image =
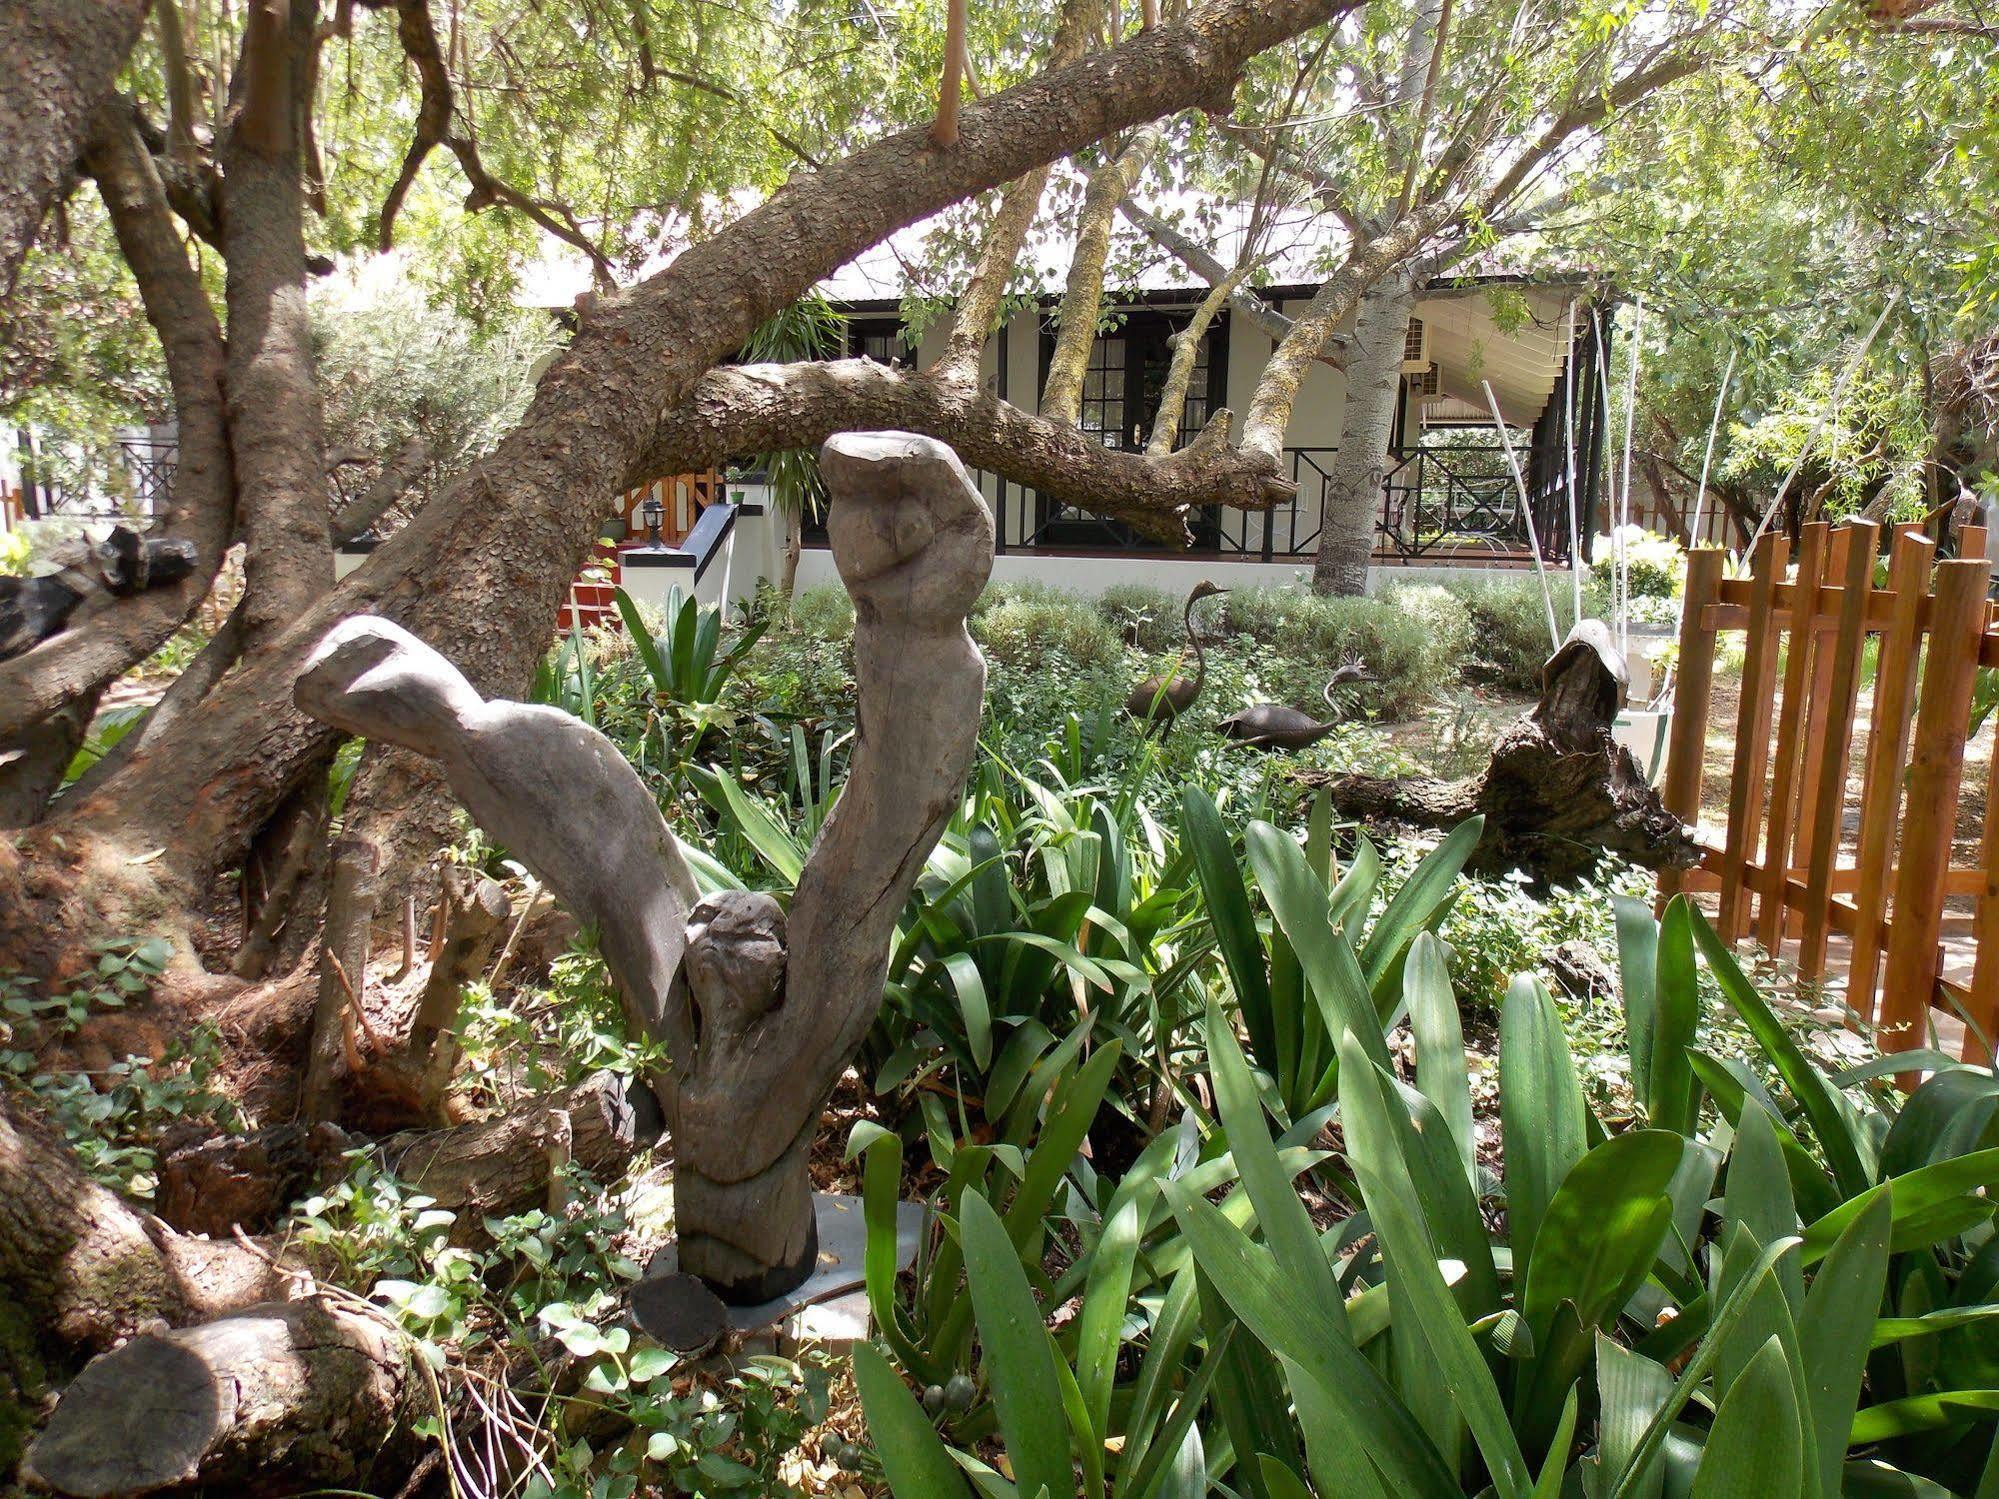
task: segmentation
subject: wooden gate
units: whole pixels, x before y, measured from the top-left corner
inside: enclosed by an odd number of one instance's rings
[[[1888,1051],[1929,1045],[1933,1007],[1965,1020],[1962,1055],[1986,1062],[1999,1010],[1999,754],[1985,772],[1985,809],[1973,866],[1952,864],[1978,668],[1999,666],[1983,530],[1962,533],[1959,560],[1935,561],[1935,544],[1913,525],[1895,529],[1884,587],[1877,585],[1878,527],[1859,523],[1805,526],[1794,557],[1786,537],[1763,536],[1745,579],[1724,579],[1724,553],[1704,547],[1690,555],[1663,800],[1686,823],[1698,823],[1719,634],[1740,630],[1746,637],[1725,824],[1718,834],[1704,829],[1702,865],[1662,885],[1714,894],[1719,930],[1731,941],[1752,935],[1767,951],[1791,953],[1804,984],[1838,979],[1835,940],[1845,944],[1845,1001]],[[1968,977],[1946,978],[1943,942],[1947,907],[1954,927],[1965,928],[1976,950]],[[1855,727],[1869,638],[1878,642],[1865,745],[1857,750]]]

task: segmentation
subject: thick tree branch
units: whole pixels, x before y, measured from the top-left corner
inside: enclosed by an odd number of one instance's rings
[[[1372,283],[1412,254],[1425,240],[1456,216],[1458,206],[1430,204],[1414,211],[1377,238],[1359,246],[1335,274],[1325,282],[1267,363],[1246,415],[1242,441],[1244,452],[1261,454],[1276,462],[1281,456],[1284,435],[1300,384],[1309,368]]]
[[[1189,106],[1225,109],[1243,65],[1262,50],[1347,12],[1358,0],[1209,0],[1183,23],[1160,28],[963,109],[958,147],[938,152],[919,124],[814,173],[797,175],[771,199],[630,292],[598,299],[568,349],[545,371],[524,421],[455,487],[424,508],[352,576],[239,671],[228,693],[145,746],[123,772],[37,831],[41,839],[72,834],[167,852],[142,870],[150,884],[195,882],[240,857],[248,837],[324,750],[333,732],[282,706],[303,659],[337,617],[375,608],[413,629],[459,640],[458,665],[484,690],[518,689],[540,656],[570,579],[593,543],[604,508],[653,439],[662,414],[686,403],[701,377],[745,342],[754,329],[848,260],[897,229],[1120,130]],[[500,598],[514,625],[464,632],[468,611],[492,611]]]
[[[1157,412],[1146,448],[1147,458],[1161,458],[1171,453],[1178,439],[1188,390],[1202,341],[1213,321],[1246,275],[1250,265],[1247,261],[1214,285],[1196,308],[1187,325],[1172,336],[1172,356],[1159,399]]]
[[[1133,525],[1151,535],[1183,546],[1187,540],[1184,517],[1193,506],[1219,503],[1252,510],[1283,502],[1295,492],[1270,463],[1227,446],[1228,412],[1218,412],[1192,446],[1159,457],[1115,451],[1067,424],[1034,415],[981,389],[857,360],[722,367],[704,376],[690,401],[663,419],[629,471],[633,476],[690,471],[747,451],[810,446],[839,431],[853,429],[907,430],[933,436],[951,445],[966,463]]]
[[[12,0],[0,8],[0,105],[0,237],[0,299],[11,295],[18,270],[51,203],[64,191],[95,112],[111,93],[117,74],[140,34],[147,0]]]
[[[1042,415],[1072,425],[1077,421],[1084,380],[1102,306],[1104,276],[1118,204],[1128,197],[1158,149],[1165,133],[1162,125],[1155,122],[1140,129],[1122,151],[1090,176],[1079,215],[1076,245],[1059,311],[1057,340],[1040,403]]]
[[[100,111],[84,162],[103,198],[116,237],[162,347],[178,420],[179,449],[169,508],[151,533],[194,542],[198,560],[193,574],[181,583],[106,604],[74,619],[69,628],[33,649],[0,665],[0,738],[16,732],[107,683],[156,649],[193,613],[208,590],[234,527],[234,494],[224,407],[224,353],[220,327],[177,233],[153,160],[134,128],[130,107],[115,102]]]
[[[247,29],[233,115],[219,145],[228,320],[227,385],[240,526],[245,544],[245,648],[252,649],[333,587],[320,389],[312,356],[304,236],[304,122],[309,111],[308,56],[314,45],[315,6],[307,0],[261,0]],[[283,98],[266,97],[282,85]]]
[[[475,140],[469,132],[451,129],[455,108],[453,90],[427,0],[396,0],[398,40],[419,76],[420,104],[415,130],[397,178],[385,200],[378,227],[378,246],[385,251],[391,246],[395,218],[425,159],[439,144],[449,148],[471,188],[464,207],[471,213],[499,204],[515,209],[552,235],[582,252],[590,261],[598,284],[609,287],[615,270],[596,242],[583,232],[568,209],[534,199],[488,171]]]
[[[1130,200],[1118,204],[1121,215],[1194,274],[1213,287],[1234,274],[1194,238]],[[1291,332],[1294,321],[1240,282],[1229,290],[1228,308],[1279,343]],[[1340,341],[1336,336],[1333,342],[1336,348]],[[1328,361],[1338,364],[1336,355]]]
[[[971,279],[959,300],[944,351],[931,368],[940,378],[966,378],[975,373],[980,354],[996,327],[1002,302],[1040,205],[1051,171],[1051,164],[1045,163],[1006,184]],[[1065,0],[1046,64],[1051,68],[1067,66],[1083,54],[1098,7],[1093,0]]]

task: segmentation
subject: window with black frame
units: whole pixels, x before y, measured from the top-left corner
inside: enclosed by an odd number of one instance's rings
[[[1116,325],[1100,334],[1092,346],[1078,409],[1078,427],[1108,448],[1129,452],[1144,451],[1172,362],[1172,336],[1187,323],[1189,311],[1140,308],[1120,313]],[[1088,510],[1037,493],[1034,506],[1036,525],[1027,545],[1088,551],[1142,549],[1156,545],[1122,522],[1092,514]],[[1187,445],[1225,401],[1227,316],[1217,318],[1200,342],[1183,401],[1176,447]],[[1204,507],[1189,518],[1196,549],[1213,549],[1220,540],[1219,507]],[[1040,380],[1045,384],[1055,344],[1054,322],[1044,319],[1040,367]]]

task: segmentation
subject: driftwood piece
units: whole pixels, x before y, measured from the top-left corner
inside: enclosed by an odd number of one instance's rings
[[[890,935],[924,859],[956,804],[976,743],[986,670],[964,622],[991,569],[992,517],[948,447],[905,433],[836,436],[822,450],[822,469],[833,497],[828,530],[836,563],[855,604],[859,721],[849,781],[821,831],[798,883],[788,923],[768,896],[726,895],[695,910],[694,886],[678,847],[637,775],[602,735],[555,709],[484,700],[446,660],[392,623],[362,616],[339,622],[316,648],[294,690],[300,707],[338,728],[433,756],[475,820],[596,930],[634,1031],[660,1042],[668,1060],[653,1083],[674,1141],[680,1263],[733,1303],[760,1303],[800,1283],[813,1265],[813,1219],[805,1156],[823,1103],[880,1008]]]
[[[1614,742],[1611,727],[1629,686],[1623,660],[1601,621],[1581,621],[1544,668],[1541,701],[1499,738],[1485,772],[1462,781],[1307,773],[1299,778],[1304,784],[1327,787],[1334,807],[1348,817],[1441,830],[1482,814],[1485,828],[1468,866],[1481,873],[1524,872],[1541,886],[1586,874],[1606,852],[1653,869],[1690,867],[1699,855],[1689,832],[1665,807],[1627,750]]]
[[[606,1178],[621,1171],[634,1152],[658,1139],[662,1122],[648,1093],[633,1095],[622,1078],[603,1070],[562,1095],[484,1121],[391,1135],[369,1148],[383,1167],[460,1217],[454,1238],[478,1237],[483,1216],[506,1216],[546,1203],[558,1181],[556,1169],[566,1159]],[[274,1228],[289,1205],[342,1174],[347,1153],[368,1143],[331,1124],[280,1124],[243,1135],[214,1138],[169,1153],[159,1165],[157,1195],[161,1217],[179,1231],[225,1236],[238,1229],[255,1234]]]
[[[32,1484],[82,1499],[204,1484],[213,1492],[286,1491],[315,1485],[362,1489],[377,1468],[401,1474],[415,1441],[411,1428],[427,1396],[410,1340],[379,1317],[343,1306],[307,1300],[259,1305],[185,1330],[147,1333],[92,1361],[72,1383],[22,1461],[22,1477]]]
[[[336,623],[313,652],[294,688],[301,709],[347,732],[405,748],[438,761],[453,792],[476,821],[582,918],[597,923],[601,948],[636,1034],[661,1035],[665,996],[679,966],[686,919],[696,897],[692,876],[649,791],[611,743],[595,730],[557,708],[483,699],[449,661],[402,628],[376,616],[354,616]]]
[[[675,1053],[677,1089],[668,1122],[675,1138],[680,1266],[708,1281],[728,1301],[754,1304],[796,1286],[811,1269],[812,1210],[805,1158],[823,1104],[880,1009],[891,934],[927,855],[956,805],[976,746],[986,675],[985,662],[964,627],[967,614],[989,576],[993,547],[992,518],[952,451],[934,440],[898,433],[836,435],[822,449],[821,468],[831,494],[828,528],[834,559],[856,609],[857,734],[849,778],[806,862],[789,911],[784,989],[766,1009],[759,989],[728,1001],[743,1011],[710,1045],[705,999],[700,1049]]]
[[[362,1018],[371,927],[377,901],[381,856],[375,845],[362,839],[343,839],[335,849],[323,931],[319,985],[306,1067],[301,1085],[299,1111],[307,1121],[330,1120],[338,1113],[337,1081],[339,1065],[345,1053],[351,1073],[356,1052],[354,1034]]]

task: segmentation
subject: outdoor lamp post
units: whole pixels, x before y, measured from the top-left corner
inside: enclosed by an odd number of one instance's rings
[[[656,493],[649,493],[639,508],[640,519],[647,532],[647,548],[655,550],[664,548],[660,529],[664,519],[664,508]]]

